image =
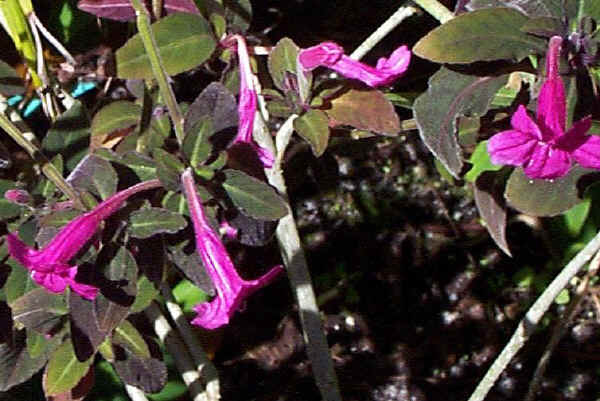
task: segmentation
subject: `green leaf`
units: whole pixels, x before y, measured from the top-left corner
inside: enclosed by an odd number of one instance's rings
[[[152,207],[154,208],[143,209],[133,212],[130,217],[130,223],[127,227],[132,237],[144,239],[160,233],[168,233],[173,234],[186,227],[187,223],[185,219],[180,215],[165,209]]]
[[[175,13],[161,19],[152,25],[152,29],[167,75],[175,75],[193,68],[205,62],[215,50],[216,44],[209,25],[202,16],[188,13]],[[151,66],[139,33],[138,33],[116,52],[117,74],[120,79],[153,79],[153,74]]]
[[[56,328],[59,323],[62,316],[66,315],[68,311],[66,305],[63,295],[53,294],[42,288],[37,288],[12,301],[10,305],[13,315],[13,320],[17,323],[29,329],[33,329],[41,333],[47,333]]]
[[[414,114],[421,138],[430,151],[439,159],[453,176],[458,178],[463,166],[461,153],[456,134],[456,119],[461,116],[479,117],[486,113],[495,93],[506,83],[507,75],[496,77],[482,77],[460,74],[443,67],[430,78],[428,90],[414,101]]]
[[[116,171],[108,161],[92,154],[89,154],[82,159],[66,180],[75,187],[100,195],[103,200],[115,193],[117,188],[118,178]]]
[[[5,344],[0,344],[0,392],[4,392],[15,386],[28,380],[38,371],[42,368],[48,359],[49,354],[56,348],[62,339],[62,335],[58,333],[49,340],[46,340],[44,349],[35,356],[31,356],[28,351],[26,346],[25,331],[19,331],[16,335],[13,345]]]
[[[568,289],[565,288],[561,290],[557,296],[554,301],[557,305],[565,305],[569,303],[570,301],[570,294]]]
[[[592,203],[592,201],[590,198],[586,198],[580,203],[574,206],[570,209],[565,212],[562,217],[568,234],[575,239],[580,233],[589,215]]]
[[[471,169],[465,174],[465,179],[470,182],[475,182],[478,176],[485,171],[497,171],[502,169],[503,165],[494,165],[491,161],[489,154],[487,151],[487,141],[481,141],[476,147],[469,160],[472,165]]]
[[[73,348],[71,341],[67,340],[55,351],[52,354],[46,368],[46,385],[45,392],[47,396],[57,395],[68,391],[75,387],[88,371],[93,359],[92,357],[83,362],[78,361]]]
[[[229,169],[224,172],[226,177],[223,186],[236,207],[249,216],[263,220],[277,220],[285,216],[288,212],[286,204],[282,198],[270,186],[263,182],[240,171]]]
[[[88,150],[90,131],[90,123],[88,114],[86,109],[80,101],[76,100],[70,108],[56,120],[42,141],[42,148],[51,152],[60,152],[66,161],[66,165],[69,170],[73,169],[86,154]]]
[[[552,216],[560,214],[566,211],[582,201],[578,194],[577,182],[586,174],[591,173],[591,170],[587,170],[576,165],[566,176],[559,178],[550,180],[538,179],[532,179],[526,176],[521,167],[515,169],[508,180],[505,192],[505,197],[510,205],[516,209],[526,214],[534,216]]]
[[[153,150],[153,158],[157,165],[157,176],[158,178],[166,189],[175,192],[179,190],[180,186],[180,176],[184,169],[184,166],[177,157],[160,148],[158,148]]]
[[[286,75],[290,73],[296,75],[297,75],[298,64],[297,59],[300,48],[289,38],[284,38],[279,40],[268,56],[268,69],[274,84],[279,89],[285,92],[292,89],[286,82]]]
[[[521,31],[521,27],[528,21],[527,17],[514,9],[506,8],[494,8],[490,9],[484,9],[460,15],[431,31],[412,48],[413,52],[420,57],[439,63],[460,63],[464,64],[479,61],[490,61],[504,59],[519,61],[533,53],[544,54],[546,50],[546,41]]]
[[[126,348],[140,358],[149,358],[151,357],[149,348],[145,341],[137,329],[127,320],[123,320],[121,324],[115,329],[112,340],[114,344],[120,345]]]
[[[139,278],[137,284],[137,292],[135,300],[131,308],[131,313],[137,313],[141,312],[148,307],[153,300],[159,295],[159,291],[149,279],[144,275]]]
[[[124,165],[132,169],[136,174],[140,180],[144,181],[156,178],[156,163],[150,158],[135,152],[128,152],[123,155],[119,163]]]
[[[340,96],[330,99],[331,104],[331,108],[324,110],[329,117],[331,126],[348,125],[358,129],[368,130],[385,135],[397,135],[401,128],[399,119],[392,104],[380,91],[373,89],[350,89],[343,92]]]
[[[325,151],[328,145],[330,133],[328,123],[328,117],[323,111],[311,109],[301,116],[294,120],[294,128],[298,134],[308,142],[311,146],[313,153],[316,157],[320,157]]]
[[[209,300],[209,295],[193,284],[191,281],[184,279],[179,282],[173,289],[173,295],[177,303],[183,306],[184,313],[192,313],[195,306],[201,303]]]
[[[91,125],[91,148],[93,149],[102,147],[103,143],[109,139],[111,134],[116,131],[125,129],[138,124],[141,120],[142,110],[141,106],[130,101],[120,100],[108,104],[98,111],[94,116]]]
[[[208,139],[213,133],[213,126],[210,117],[204,117],[198,121],[194,128],[187,133],[182,144],[183,152],[188,159],[192,167],[198,167],[211,155],[212,147],[208,140]]]

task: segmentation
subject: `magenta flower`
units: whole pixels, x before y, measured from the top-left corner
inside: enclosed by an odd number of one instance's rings
[[[223,44],[227,46],[231,40],[237,41],[237,51],[239,63],[240,77],[240,85],[238,111],[239,119],[238,132],[232,144],[242,143],[249,145],[256,151],[259,158],[266,168],[271,168],[274,162],[274,157],[271,151],[258,145],[253,139],[253,133],[254,121],[257,109],[257,94],[253,84],[254,76],[251,69],[247,46],[244,38],[240,35],[233,35],[225,40]]]
[[[299,54],[299,61],[303,68],[310,71],[320,66],[324,66],[333,70],[345,77],[359,80],[372,87],[376,87],[384,85],[388,85],[405,73],[408,68],[411,57],[411,51],[405,46],[401,46],[392,53],[389,58],[380,58],[375,67],[364,64],[345,55],[342,47],[333,42],[324,42],[320,44],[303,50]]]
[[[202,260],[209,276],[213,283],[217,294],[213,300],[199,304],[194,309],[197,313],[197,317],[192,320],[193,324],[209,329],[214,329],[227,324],[232,316],[239,308],[245,299],[255,291],[271,282],[283,270],[281,265],[275,266],[259,279],[247,281],[242,279],[238,274],[222,242],[207,220],[201,201],[197,193],[191,170],[187,169],[181,177],[194,228],[196,241],[196,249]]]
[[[18,189],[10,189],[5,192],[4,197],[9,201],[13,203],[21,205],[26,204],[30,202],[32,198],[30,194],[26,190]]]
[[[584,167],[600,169],[600,137],[586,134],[591,126],[591,119],[587,117],[574,123],[571,129],[565,132],[566,106],[564,85],[558,73],[558,65],[562,39],[556,35],[550,39],[547,57],[547,79],[543,84],[538,97],[537,115],[535,121],[529,116],[524,106],[520,105],[511,118],[512,129],[500,132],[490,138],[487,148],[492,162],[496,164],[504,164],[523,167],[526,175],[531,178],[553,179],[566,175],[574,160]]]
[[[40,250],[31,249],[13,233],[9,233],[6,237],[9,252],[12,257],[31,272],[34,281],[54,293],[62,293],[69,285],[72,290],[87,299],[95,299],[99,288],[77,282],[75,278],[78,266],[69,265],[69,261],[73,258],[95,233],[100,223],[120,208],[126,199],[137,192],[161,186],[159,180],[151,180],[140,183],[115,194],[104,201],[91,211],[79,216],[64,226],[56,236],[45,246]]]

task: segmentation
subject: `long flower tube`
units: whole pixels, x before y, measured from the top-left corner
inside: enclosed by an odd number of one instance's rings
[[[260,288],[274,280],[283,270],[282,266],[278,265],[270,269],[266,274],[255,280],[245,280],[240,277],[220,238],[210,225],[204,212],[201,200],[197,192],[191,169],[187,169],[182,174],[181,178],[185,195],[187,200],[195,233],[196,249],[216,290],[216,296],[213,300],[199,304],[194,309],[198,316],[192,320],[193,324],[209,329],[215,329],[229,323],[230,319],[239,308],[247,297]]]
[[[591,126],[591,117],[586,117],[574,123],[570,130],[566,131],[566,101],[564,85],[558,70],[562,38],[554,35],[549,42],[546,70],[547,76],[541,88],[538,98],[537,112],[535,120],[529,116],[525,107],[521,104],[511,118],[512,129],[500,132],[491,137],[487,147],[493,164],[503,164],[523,167],[525,174],[531,178],[551,179],[561,177],[567,174],[574,160],[586,168],[600,169],[600,137],[586,134]]]
[[[240,35],[232,35],[221,42],[225,46],[229,46],[233,39],[236,43],[236,49],[238,57],[240,74],[240,84],[238,110],[239,120],[237,134],[232,144],[241,143],[251,146],[256,151],[259,158],[265,167],[270,168],[274,162],[274,157],[271,151],[258,145],[253,138],[253,133],[254,121],[257,110],[257,94],[253,83],[254,75],[251,69],[250,60],[246,43],[244,38]]]
[[[6,237],[9,255],[30,271],[35,282],[53,293],[62,293],[68,285],[75,292],[87,299],[94,299],[99,291],[96,287],[77,282],[76,277],[78,266],[69,264],[69,262],[91,238],[97,230],[100,223],[119,209],[128,198],[136,193],[162,186],[158,180],[150,180],[132,186],[113,195],[88,212],[75,218],[61,229],[57,235],[45,246],[38,250],[31,248],[21,241],[15,233],[9,233]]]
[[[407,46],[400,46],[391,54],[389,58],[380,58],[375,67],[370,66],[353,59],[344,54],[344,48],[333,42],[324,42],[320,44],[303,50],[299,54],[298,59],[303,68],[309,71],[321,66],[329,68],[337,72],[346,78],[357,79],[372,87],[376,87],[390,84],[404,74],[408,68],[411,57],[411,52]]]

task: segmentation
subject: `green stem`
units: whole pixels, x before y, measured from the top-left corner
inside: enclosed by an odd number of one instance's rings
[[[358,47],[350,56],[352,59],[360,60],[366,54],[380,41],[405,19],[409,17],[417,11],[414,7],[405,7],[401,7],[391,16]]]
[[[183,144],[184,134],[183,125],[184,121],[181,111],[176,101],[175,96],[169,83],[167,75],[151,27],[150,17],[147,8],[138,0],[130,0],[133,7],[136,11],[137,18],[136,19],[137,27],[145,49],[150,61],[153,74],[158,84],[161,95],[165,102],[174,126],[176,136],[179,143]]]
[[[525,316],[520,322],[512,336],[507,344],[491,366],[470,397],[468,401],[483,401],[491,388],[507,365],[528,340],[535,331],[541,319],[561,290],[567,286],[569,282],[579,271],[600,249],[600,232],[598,232],[594,238],[565,266],[561,272],[549,285],[527,312]]]
[[[0,113],[0,127],[37,162],[41,163],[41,170],[45,176],[59,188],[73,203],[75,207],[80,209],[85,210],[78,193],[67,183],[60,172],[55,167],[41,152],[36,146],[27,139],[24,135],[9,119],[4,113]]]
[[[442,24],[455,17],[454,16],[453,13],[437,0],[415,0],[413,1],[436,19]]]

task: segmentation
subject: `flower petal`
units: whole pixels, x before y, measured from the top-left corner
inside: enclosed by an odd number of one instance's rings
[[[538,142],[538,140],[530,135],[514,130],[508,130],[496,134],[489,139],[487,147],[492,163],[498,165],[502,165],[525,166],[529,161],[534,149]]]
[[[260,146],[253,139],[254,120],[256,116],[257,108],[257,94],[253,84],[254,76],[251,69],[249,56],[245,40],[241,35],[235,35],[234,38],[237,43],[237,51],[239,63],[240,75],[240,85],[238,110],[239,120],[238,131],[233,143],[246,143],[256,149],[259,158],[265,167],[269,168],[273,166],[274,157],[271,151]]]
[[[299,54],[299,61],[303,68],[307,70],[311,70],[319,66],[323,66],[332,69],[345,77],[353,79],[357,79],[372,87],[387,85],[391,83],[405,73],[409,65],[412,53],[406,46],[401,46],[392,53],[389,58],[383,58],[379,59],[375,67],[370,66],[353,59],[343,53],[343,48],[332,42],[324,42],[320,44],[303,50]]]
[[[600,137],[595,135],[587,135],[585,141],[571,153],[572,157],[582,166],[587,168],[600,169]]]
[[[558,178],[566,175],[570,168],[571,164],[571,159],[568,152],[543,143],[538,143],[533,152],[529,164],[525,166],[524,171],[528,177],[538,179],[538,178],[549,179]]]
[[[253,292],[273,280],[282,270],[280,266],[274,268],[257,280],[245,281],[238,274],[222,242],[207,220],[199,197],[197,193],[191,170],[187,169],[182,175],[183,188],[186,196],[195,233],[197,251],[216,290],[217,294],[213,300],[199,305],[194,309],[199,313],[192,323],[208,329],[213,329],[228,323],[230,318],[239,308],[245,299]]]
[[[557,77],[556,79],[550,79],[544,82],[541,89],[538,97],[537,114],[537,119],[543,136],[543,140],[548,142],[563,135],[565,131],[565,123],[566,103],[565,98],[564,85],[561,78]]]
[[[542,140],[542,134],[537,124],[529,115],[525,106],[519,105],[516,111],[511,118],[511,125],[514,129],[530,136],[539,140]]]
[[[35,282],[49,291],[55,293],[62,293],[65,289],[67,285],[67,282],[64,277],[58,274],[51,272],[47,273],[43,272],[37,272],[37,271],[32,274],[32,277]]]
[[[320,66],[332,67],[344,54],[343,48],[334,42],[322,42],[320,44],[301,50],[298,56],[298,59],[303,68],[307,70],[312,70]]]

